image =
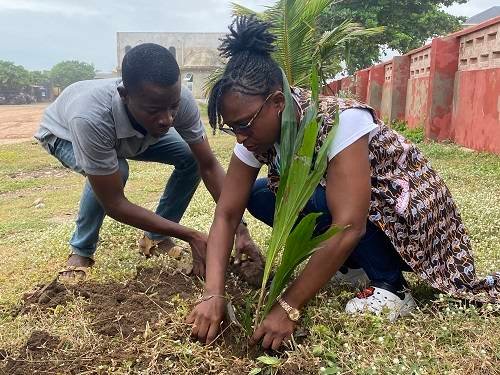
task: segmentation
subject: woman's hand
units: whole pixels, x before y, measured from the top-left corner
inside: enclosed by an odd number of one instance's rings
[[[186,319],[186,323],[192,324],[192,337],[193,337],[206,344],[210,344],[217,336],[224,316],[226,305],[226,300],[221,296],[215,295],[207,300],[203,301],[196,305],[192,311]]]
[[[291,320],[283,308],[279,305],[275,304],[271,311],[257,328],[254,333],[251,339],[251,343],[255,344],[262,339],[262,347],[265,349],[269,349],[278,350],[283,343],[291,339],[297,323]]]

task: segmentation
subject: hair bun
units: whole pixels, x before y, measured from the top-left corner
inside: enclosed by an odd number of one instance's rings
[[[258,54],[266,56],[270,56],[275,49],[274,43],[276,38],[269,30],[272,24],[257,19],[254,15],[250,16],[238,16],[229,27],[230,34],[221,40],[222,42],[219,48],[220,55],[227,58],[230,58],[240,53],[247,52],[253,54]]]

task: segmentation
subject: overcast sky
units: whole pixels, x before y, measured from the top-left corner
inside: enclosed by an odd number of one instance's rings
[[[50,69],[54,64],[63,60],[75,59],[94,63],[98,70],[111,71],[116,65],[116,31],[225,32],[230,21],[230,0],[84,0],[0,0],[0,60],[8,60],[24,66],[29,69]],[[498,4],[498,0],[471,0],[466,4],[450,6],[449,12],[458,15],[471,16]],[[262,10],[264,6],[272,4],[276,0],[239,0],[238,3],[256,10]]]

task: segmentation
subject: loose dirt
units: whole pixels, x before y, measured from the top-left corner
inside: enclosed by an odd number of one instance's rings
[[[33,135],[36,131],[38,127],[44,110],[48,104],[43,102],[42,104],[26,105],[0,105],[0,145],[3,144],[17,143],[33,139]]]
[[[20,308],[15,314],[25,314],[35,310],[51,313],[60,305],[65,305],[78,298],[85,299],[84,310],[92,316],[91,329],[94,333],[108,339],[118,339],[131,344],[101,353],[85,353],[76,356],[74,351],[63,349],[70,345],[63,340],[44,331],[34,331],[23,347],[19,348],[19,356],[13,357],[0,348],[0,360],[4,359],[6,363],[2,371],[9,374],[54,373],[74,374],[94,368],[96,364],[107,365],[114,361],[135,361],[145,348],[141,346],[133,347],[133,342],[140,340],[147,335],[156,335],[167,328],[170,339],[189,342],[189,328],[171,320],[176,312],[176,301],[184,300],[194,304],[201,290],[201,284],[196,279],[160,268],[139,268],[134,279],[124,282],[112,282],[100,284],[92,281],[88,281],[75,285],[64,285],[58,282],[51,283],[48,287],[40,285],[32,292],[26,295]],[[233,324],[226,328],[218,342],[223,355],[236,359],[255,358],[264,353],[257,347],[249,347],[243,329]],[[240,322],[245,319],[242,314],[246,311],[253,312],[255,307],[248,302],[256,291],[239,281],[229,274],[228,281],[228,291],[232,298]],[[300,374],[317,373],[313,369],[301,368],[299,373],[297,368],[286,365],[280,370],[280,374]],[[175,359],[166,354],[161,354],[166,358]],[[131,346],[135,352],[131,354]]]

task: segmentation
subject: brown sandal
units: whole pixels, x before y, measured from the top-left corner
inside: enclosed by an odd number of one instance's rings
[[[182,247],[177,245],[170,239],[171,243],[165,243],[168,241],[162,240],[164,241],[153,240],[148,237],[144,235],[138,240],[139,253],[148,258],[154,255],[158,256],[162,254],[166,254],[177,259],[181,257],[184,250]]]
[[[67,266],[58,272],[58,276],[57,277],[58,281],[62,282],[71,283],[77,283],[86,279],[88,275],[89,269],[93,266],[95,262],[92,258],[88,258],[92,262],[87,266],[79,266],[71,265]],[[65,275],[65,273],[70,273],[70,275]],[[73,254],[70,254],[70,258]]]

